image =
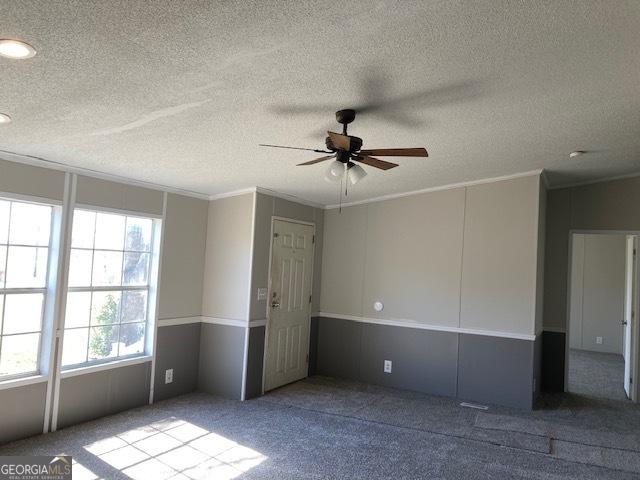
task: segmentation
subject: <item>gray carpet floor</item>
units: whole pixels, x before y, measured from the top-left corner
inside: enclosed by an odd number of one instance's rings
[[[74,480],[103,478],[144,480],[230,478],[253,479],[423,478],[446,479],[606,479],[640,478],[640,409],[632,403],[570,395],[546,396],[537,410],[526,412],[491,406],[486,411],[464,408],[455,400],[322,377],[313,377],[246,402],[238,402],[200,393],[190,394],[0,447],[0,455],[43,454],[70,454],[74,460]]]
[[[569,360],[569,391],[582,395],[606,398],[617,400],[627,400],[624,388],[624,360],[622,355],[571,349]]]

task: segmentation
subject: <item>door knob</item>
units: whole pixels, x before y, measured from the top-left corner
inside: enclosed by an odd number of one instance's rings
[[[627,321],[623,321],[620,323],[624,326],[626,326],[627,325]]]
[[[280,303],[276,301],[273,301],[271,305],[273,309],[274,308],[278,308],[280,307]]]

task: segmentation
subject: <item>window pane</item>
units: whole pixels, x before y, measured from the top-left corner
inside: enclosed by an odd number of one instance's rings
[[[84,326],[89,326],[91,307],[91,292],[69,292],[67,298],[65,320],[65,328],[70,328]]]
[[[51,215],[52,207],[31,204],[19,203],[13,202],[11,208],[10,235],[10,243],[14,244],[33,245],[48,246],[49,242]]]
[[[0,200],[0,244],[6,244],[8,239],[9,217],[9,207],[10,203],[8,201],[4,201]]]
[[[36,332],[41,330],[41,326],[42,310],[44,295],[39,293],[27,294],[9,294],[5,296],[4,321],[3,334],[8,334],[32,332]]]
[[[2,323],[3,325],[2,315],[4,300],[4,295],[0,295],[0,332],[2,329]]]
[[[112,214],[97,213],[96,222],[95,249],[123,250],[125,222],[125,216]]]
[[[7,247],[5,246],[0,246],[0,288],[3,288],[6,274],[6,261]]]
[[[120,325],[119,355],[130,355],[144,352],[145,323],[133,323],[133,324]]]
[[[94,253],[92,285],[97,286],[120,286],[122,281],[122,252],[96,251]]]
[[[148,280],[149,253],[128,252],[124,254],[123,285],[133,286],[148,285]]]
[[[96,213],[82,210],[75,210],[73,218],[72,239],[72,247],[77,248],[93,248],[93,244],[95,225]]]
[[[10,375],[33,372],[37,371],[38,351],[40,334],[31,334],[6,336],[2,338],[2,348],[0,354],[0,375]]]
[[[64,366],[72,365],[82,363],[87,361],[87,348],[88,344],[89,328],[81,328],[79,329],[65,330],[64,337],[62,364]]]
[[[112,292],[93,292],[91,312],[91,325],[93,326],[119,323],[119,308],[121,297],[121,292],[117,291]]]
[[[122,312],[121,321],[122,323],[133,322],[142,322],[146,321],[147,303],[147,291],[124,291],[122,299]]]
[[[89,360],[96,360],[105,358],[114,357],[117,355],[118,339],[118,325],[111,325],[113,326],[97,327],[92,327],[90,330],[89,345]]]
[[[91,282],[92,262],[93,252],[89,250],[78,250],[72,249],[70,255],[69,278],[69,287],[90,286]]]
[[[45,286],[47,262],[48,248],[37,247],[20,247],[10,246],[8,255],[6,279],[6,288],[42,288]]]
[[[140,251],[150,252],[151,246],[152,220],[148,219],[133,217],[127,217],[126,229],[125,250]]]

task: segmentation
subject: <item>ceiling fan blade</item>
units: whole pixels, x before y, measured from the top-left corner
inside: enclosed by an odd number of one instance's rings
[[[343,135],[329,131],[327,133],[331,140],[331,141],[336,148],[348,151],[350,150],[350,139],[347,135]]]
[[[325,150],[296,147],[286,146],[277,145],[265,144],[259,144],[259,146],[275,148],[290,149],[309,151],[311,151],[321,153],[332,153],[332,152]]]
[[[428,157],[428,153],[426,149],[422,148],[400,148],[398,149],[380,149],[362,150],[358,153],[362,155],[392,156],[419,157]]]
[[[388,170],[398,166],[398,164],[377,159],[377,158],[366,156],[357,155],[352,157],[353,160],[384,170]]]
[[[335,155],[331,155],[322,157],[313,160],[298,164],[296,165],[298,166],[302,166],[315,164],[324,161],[331,159],[335,157]]]

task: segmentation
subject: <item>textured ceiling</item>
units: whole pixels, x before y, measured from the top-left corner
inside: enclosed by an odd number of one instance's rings
[[[32,43],[39,52],[35,58],[21,62],[0,58],[0,110],[13,116],[13,124],[0,127],[0,149],[38,156],[57,162],[212,195],[258,185],[327,205],[336,202],[337,189],[323,180],[325,164],[294,168],[295,164],[315,157],[315,153],[259,148],[258,142],[322,148],[321,128],[337,128],[333,111],[359,104],[374,95],[390,106],[384,113],[359,115],[349,132],[364,139],[365,148],[426,146],[430,159],[399,159],[400,167],[384,173],[368,167],[369,176],[350,191],[348,201],[545,168],[553,185],[564,184],[640,172],[640,3],[636,1],[384,1],[199,2],[189,1],[36,1],[0,0],[0,37],[17,37]],[[317,113],[300,113],[293,107],[322,104],[327,110]],[[568,152],[579,148],[590,153],[570,160]]]

